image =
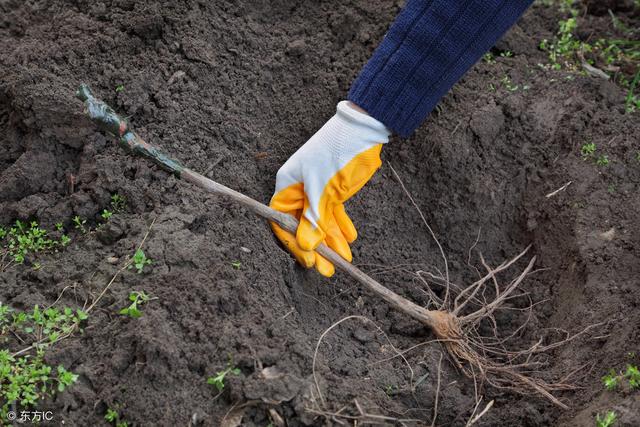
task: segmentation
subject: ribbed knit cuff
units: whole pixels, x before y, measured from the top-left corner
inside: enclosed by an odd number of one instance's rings
[[[534,0],[408,0],[406,5],[371,58],[353,84],[347,98],[364,109],[372,116],[403,137],[409,136],[424,120],[435,107],[439,101],[462,76],[517,20]]]

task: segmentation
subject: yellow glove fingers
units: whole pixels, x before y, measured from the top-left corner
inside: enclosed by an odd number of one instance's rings
[[[343,204],[339,202],[334,209],[334,214],[335,220],[339,228],[347,242],[351,243],[355,241],[357,237],[357,231],[353,223],[349,217],[346,212]]]
[[[316,261],[316,254],[312,251],[303,251],[298,244],[294,235],[284,230],[277,224],[273,222],[270,222],[271,227],[275,235],[283,244],[288,251],[293,254],[297,261],[302,265],[307,268],[313,267]]]
[[[283,244],[286,248],[296,259],[300,264],[307,268],[315,267],[320,274],[326,277],[332,277],[336,271],[334,265],[325,258],[313,251],[305,251],[300,248],[295,237],[290,233],[286,231],[274,222],[270,222],[271,227],[275,235]]]
[[[299,246],[304,250],[313,250],[325,239],[325,232],[320,227],[316,227],[306,216],[305,214],[309,208],[309,203],[307,198],[304,199],[304,210],[297,230],[296,237]]]
[[[318,272],[322,275],[326,277],[330,277],[334,275],[335,271],[334,265],[325,258],[315,252],[315,267]]]
[[[352,254],[348,242],[344,238],[341,233],[336,234],[327,234],[325,241],[326,245],[328,246],[340,255],[341,257],[350,262],[352,261]]]
[[[296,237],[299,247],[305,250],[313,250],[325,239],[325,234],[320,228],[316,228],[305,216],[302,216],[297,230]]]
[[[282,212],[291,213],[297,210],[302,210],[304,207],[305,194],[304,196],[304,187],[302,183],[298,183],[285,188],[273,196],[269,206],[274,209]]]
[[[350,262],[352,261],[352,254],[348,243],[338,225],[336,222],[335,217],[332,216],[326,231],[325,243],[328,246],[340,255],[341,257]]]

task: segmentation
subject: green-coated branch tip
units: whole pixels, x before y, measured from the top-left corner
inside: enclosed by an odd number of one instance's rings
[[[81,84],[77,90],[76,93],[76,97],[82,101],[84,102],[85,101],[91,97],[93,97],[93,95],[91,91],[87,85],[85,84]]]

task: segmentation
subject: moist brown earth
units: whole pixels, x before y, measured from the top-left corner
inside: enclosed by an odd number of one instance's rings
[[[431,425],[442,346],[436,343],[422,345],[396,359],[392,345],[402,350],[434,339],[432,333],[394,310],[339,272],[330,281],[299,267],[274,239],[266,222],[232,203],[212,197],[140,159],[129,156],[85,118],[74,90],[82,82],[122,114],[143,137],[193,169],[261,201],[268,202],[279,166],[328,119],[401,7],[401,1],[136,1],[8,1],[0,2],[0,224],[8,225],[18,219],[37,219],[47,229],[62,221],[73,241],[61,252],[39,255],[0,274],[0,301],[20,310],[50,304],[78,307],[95,299],[156,219],[143,249],[154,262],[146,274],[124,271],[93,311],[84,330],[54,346],[45,358],[49,364],[62,364],[79,375],[78,383],[40,406],[54,411],[56,425],[103,425],[106,409],[117,405],[130,425],[222,425],[224,416],[244,404],[243,426],[267,426],[276,411],[291,426],[354,422],[320,412],[358,416],[355,400],[365,412],[406,421],[405,425]],[[355,263],[394,291],[424,306],[430,301],[423,283],[415,279],[414,271],[443,271],[439,250],[388,167],[394,166],[443,244],[453,282],[471,284],[481,266],[478,251],[493,267],[532,244],[537,270],[520,287],[536,306],[514,344],[525,348],[542,337],[547,343],[601,322],[602,326],[549,353],[539,375],[551,381],[570,376],[579,389],[557,395],[571,408],[564,412],[543,399],[485,387],[476,392],[495,405],[476,426],[592,426],[595,413],[615,409],[621,426],[640,426],[640,396],[604,391],[600,378],[611,369],[639,362],[640,346],[640,159],[640,115],[625,113],[623,89],[601,78],[538,67],[549,62],[537,43],[554,35],[560,15],[555,9],[536,4],[494,48],[494,53],[510,51],[514,55],[475,65],[411,139],[393,141],[384,148],[382,169],[347,206],[360,232],[354,245]],[[475,404],[474,384],[443,359],[436,425],[465,426]],[[84,235],[74,229],[71,218],[79,214],[94,229],[114,193],[127,197],[127,211],[116,214],[100,230]],[[134,320],[118,314],[131,290],[143,290],[156,298],[143,306],[143,317]],[[365,316],[380,327],[352,318],[330,331],[320,345],[315,371],[325,400],[321,403],[314,384],[312,363],[318,337],[333,323],[349,315]],[[242,373],[229,376],[221,396],[206,380],[232,362]],[[498,326],[509,333],[526,319],[526,311],[504,310],[498,317]],[[629,27],[638,27],[639,13],[624,2],[608,2]],[[590,141],[609,159],[607,167],[582,158],[579,148]],[[611,31],[610,16],[599,9],[583,18],[604,32]],[[507,308],[527,308],[529,299],[512,300]],[[565,190],[545,196],[571,182]]]

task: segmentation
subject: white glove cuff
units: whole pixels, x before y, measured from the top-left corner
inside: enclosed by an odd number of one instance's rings
[[[383,123],[372,117],[353,108],[349,105],[349,101],[342,101],[337,104],[337,111],[336,116],[350,125],[363,140],[368,140],[377,143],[387,143],[391,132]]]

